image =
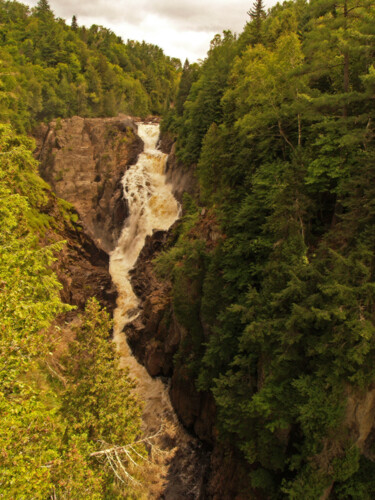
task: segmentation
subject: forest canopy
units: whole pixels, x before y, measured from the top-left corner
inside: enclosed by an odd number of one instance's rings
[[[374,181],[375,177],[374,107],[375,91],[375,10],[374,1],[338,0],[287,1],[272,8],[266,13],[260,0],[249,10],[250,20],[238,38],[229,31],[215,38],[201,67],[184,66],[178,95],[186,98],[165,115],[162,127],[176,138],[178,162],[196,173],[200,194],[195,204],[189,199],[176,245],[157,259],[156,268],[171,281],[174,312],[189,332],[177,356],[198,390],[211,392],[217,405],[217,423],[221,440],[239,451],[249,466],[252,487],[269,498],[316,499],[320,498],[371,499],[375,494],[375,442],[371,433],[358,438],[358,423],[348,418],[348,397],[360,403],[371,390],[375,381]],[[216,222],[221,234],[214,244],[201,234],[202,213]]]
[[[60,117],[70,117],[74,115],[97,117],[102,116],[115,116],[121,112],[144,117],[152,113],[159,114],[173,101],[181,64],[179,60],[167,57],[159,47],[143,42],[129,41],[125,43],[109,29],[95,25],[88,28],[79,25],[75,17],[70,27],[64,20],[55,17],[47,1],[40,0],[33,10],[19,2],[0,0],[0,121],[12,123],[20,132],[29,131],[39,121],[48,121]]]

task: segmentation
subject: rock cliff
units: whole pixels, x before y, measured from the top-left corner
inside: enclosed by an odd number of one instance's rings
[[[54,122],[38,132],[39,141],[37,154],[41,161],[41,173],[59,196],[71,202],[79,214],[82,225],[61,221],[56,237],[67,239],[67,244],[55,266],[55,270],[63,286],[62,299],[81,308],[89,296],[95,296],[111,310],[114,305],[116,295],[111,285],[108,269],[108,257],[106,253],[113,249],[128,212],[120,181],[125,170],[134,163],[143,146],[142,141],[138,138],[134,121],[126,117],[106,119],[84,119],[76,117]],[[187,333],[175,318],[171,302],[170,285],[159,280],[155,274],[152,261],[160,251],[174,242],[173,229],[168,232],[158,231],[148,238],[132,273],[132,286],[140,299],[141,315],[127,328],[128,340],[134,354],[152,376],[162,376],[170,379],[170,397],[178,416],[186,428],[193,432],[212,450],[210,466],[204,458],[201,465],[204,469],[204,484],[199,485],[200,497],[220,500],[248,498],[237,493],[242,489],[246,472],[231,451],[225,450],[218,444],[215,423],[216,408],[211,394],[198,392],[194,384],[182,367],[174,363],[174,356]],[[161,148],[170,154],[167,167],[167,180],[172,183],[175,196],[181,201],[184,192],[194,195],[196,191],[196,182],[193,174],[182,167],[176,159],[173,146],[164,141]],[[212,244],[217,236],[205,211],[202,215],[202,227]],[[173,474],[178,478],[181,471],[176,470]],[[172,494],[171,498],[179,498],[179,494]],[[51,205],[51,212],[55,210],[54,201]],[[176,459],[176,466],[181,461]],[[174,479],[171,484],[178,484]]]
[[[78,311],[84,309],[87,300],[91,297],[95,297],[111,312],[115,305],[117,295],[112,283],[108,268],[109,264],[109,256],[102,250],[97,248],[93,240],[84,231],[74,207],[58,199],[52,192],[48,192],[49,203],[43,210],[54,221],[46,232],[41,242],[47,244],[63,240],[65,244],[62,250],[57,254],[57,258],[52,267],[62,285],[60,293],[63,302],[77,306]],[[73,312],[70,316],[75,316],[77,312]]]
[[[72,203],[79,213],[85,232],[94,240],[96,245],[107,253],[113,249],[120,233],[127,214],[127,208],[120,181],[126,169],[136,161],[138,154],[143,150],[143,141],[138,137],[136,123],[129,117],[121,116],[114,118],[85,118],[75,117],[68,119],[54,121],[38,130],[36,134],[38,145],[37,156],[41,163],[40,174],[47,181],[58,196]]]
[[[176,153],[176,145],[170,135],[168,133],[162,135],[159,146],[163,152],[169,155],[168,158],[166,168],[166,181],[172,185],[173,194],[177,200],[181,203],[184,192],[192,196],[197,195],[198,189],[198,185],[194,167],[188,168],[179,162]]]

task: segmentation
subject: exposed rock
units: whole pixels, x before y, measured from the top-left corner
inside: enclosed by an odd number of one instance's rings
[[[41,163],[41,176],[50,184],[57,195],[73,204],[80,216],[85,231],[102,250],[109,252],[114,248],[128,212],[126,201],[123,197],[121,181],[123,174],[130,165],[135,163],[138,155],[143,149],[143,141],[138,137],[136,123],[129,117],[121,115],[115,118],[97,118],[93,119],[76,117],[51,122],[47,128],[43,127],[36,132],[38,146],[37,155]]]
[[[172,190],[175,197],[181,204],[183,195],[185,192],[194,197],[197,195],[198,189],[198,185],[195,174],[195,168],[191,167],[187,168],[179,162],[176,156],[176,144],[171,145],[167,139],[162,139],[160,146],[161,146],[162,151],[168,151],[170,149],[166,167],[166,181],[172,185]]]
[[[249,467],[245,465],[241,457],[236,454],[234,450],[230,450],[219,445],[216,445],[211,455],[210,472],[208,476],[205,491],[206,498],[213,500],[260,500],[265,497],[259,492],[249,487]]]
[[[174,144],[175,140],[172,134],[168,132],[163,132],[165,133],[162,133],[160,138],[158,147],[166,154],[170,155],[172,148]]]
[[[375,438],[375,388],[372,388],[362,394],[360,393],[349,391],[347,403],[345,424],[350,430],[352,438],[363,454],[368,458],[374,460],[375,458],[374,448]]]
[[[104,307],[110,312],[114,309],[117,293],[112,284],[109,272],[109,257],[104,251],[97,248],[93,240],[85,233],[81,224],[74,221],[79,217],[73,208],[63,209],[61,204],[53,193],[48,192],[48,204],[45,208],[45,212],[53,218],[54,223],[44,236],[42,243],[47,244],[64,240],[65,244],[62,250],[56,255],[57,259],[52,266],[63,288],[60,293],[63,302],[77,306],[79,310],[83,309],[88,299],[95,296]]]
[[[158,231],[146,238],[145,245],[132,272],[132,286],[136,294],[140,298],[142,311],[140,318],[127,327],[127,338],[134,354],[137,358],[147,369],[152,376],[160,375],[171,376],[173,365],[173,357],[177,350],[180,340],[180,333],[173,318],[170,314],[170,285],[165,282],[160,282],[155,275],[152,262],[153,259],[166,243],[167,239],[171,237],[169,232]]]
[[[170,393],[172,403],[179,417],[185,426],[193,431],[201,439],[210,445],[214,444],[216,432],[215,426],[216,408],[213,397],[210,393],[197,391],[193,382],[182,368],[176,367],[173,374]]]
[[[59,258],[55,267],[56,274],[63,287],[61,295],[63,301],[77,306],[82,310],[90,297],[96,297],[102,305],[106,307],[109,312],[112,312],[115,306],[117,293],[112,284],[108,268],[109,264],[109,259],[107,254],[96,247],[90,237],[81,232],[68,231],[64,236],[67,240],[66,246],[59,255]]]

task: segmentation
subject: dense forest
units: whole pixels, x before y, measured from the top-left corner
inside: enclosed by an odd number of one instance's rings
[[[373,434],[357,432],[348,412],[348,401],[363,402],[375,383],[375,283],[374,268],[375,223],[374,200],[375,160],[374,122],[375,116],[375,6],[372,0],[291,0],[265,11],[261,0],[249,12],[250,20],[238,37],[227,31],[214,39],[202,66],[185,64],[178,93],[179,103],[164,117],[163,129],[177,139],[177,154],[180,164],[196,173],[200,190],[199,200],[185,197],[185,214],[176,234],[178,242],[156,260],[159,274],[173,283],[173,310],[188,332],[175,361],[183,365],[199,390],[212,392],[217,406],[217,424],[221,441],[236,447],[248,465],[252,489],[267,498],[316,499],[371,499],[375,497],[375,443]],[[220,228],[220,235],[212,241],[202,236],[205,219]],[[368,413],[369,432],[374,418]]]
[[[133,394],[134,383],[125,370],[118,369],[118,356],[110,339],[112,324],[108,313],[101,309],[95,297],[88,301],[84,311],[63,303],[60,296],[61,285],[52,269],[67,244],[63,237],[82,231],[77,214],[70,204],[57,198],[38,174],[38,162],[34,159],[35,141],[25,134],[43,121],[76,115],[97,117],[129,113],[139,116],[162,112],[174,98],[181,62],[165,56],[160,48],[141,42],[124,42],[111,31],[100,26],[80,27],[74,17],[71,27],[54,16],[47,1],[43,0],[32,10],[20,3],[0,0],[0,323],[0,497],[8,499],[141,498],[143,494],[141,483],[147,468],[146,451],[141,438],[141,404]]]
[[[248,487],[240,493],[246,498],[316,500],[321,498],[367,500],[375,497],[375,441],[371,400],[375,385],[375,138],[375,6],[373,0],[289,0],[266,11],[261,0],[256,0],[242,34],[235,35],[228,30],[214,38],[204,62],[191,64],[165,56],[160,48],[142,42],[124,41],[102,26],[83,27],[74,16],[70,26],[55,16],[46,0],[40,0],[33,10],[18,2],[0,0],[0,497],[5,498],[143,498],[148,454],[141,437],[141,405],[133,393],[134,381],[118,367],[118,357],[110,339],[111,319],[93,297],[79,314],[61,300],[61,286],[53,267],[66,245],[61,235],[80,230],[74,207],[56,197],[38,174],[38,165],[33,156],[35,143],[28,135],[38,123],[71,116],[96,117],[125,113],[143,117],[152,114],[163,115],[162,132],[175,140],[179,168],[196,176],[199,195],[184,197],[183,217],[175,229],[173,244],[156,258],[155,267],[160,279],[170,282],[174,316],[186,332],[175,359],[200,392],[214,397],[218,441],[242,458]],[[206,225],[216,228],[215,238],[207,238]],[[74,314],[67,339],[65,319]]]
[[[41,0],[32,11],[22,3],[0,0],[0,120],[12,123],[21,132],[29,131],[37,121],[49,121],[59,117],[84,116],[114,116],[121,112],[143,117],[151,113],[160,114],[173,99],[180,68],[180,61],[165,56],[159,47],[142,42],[129,41],[125,43],[111,31],[101,26],[79,27],[75,16],[70,27],[61,19],[55,18],[47,0]]]

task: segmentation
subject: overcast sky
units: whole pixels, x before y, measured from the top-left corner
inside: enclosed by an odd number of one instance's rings
[[[88,26],[95,24],[102,25],[112,30],[124,40],[131,39],[155,44],[161,47],[168,56],[181,58],[182,62],[187,58],[192,62],[205,57],[211,40],[216,33],[220,33],[227,28],[237,33],[241,32],[248,18],[247,13],[254,0],[119,0],[115,1],[101,0],[49,0],[50,5],[56,16],[66,19],[69,23],[73,15],[77,16],[78,24]],[[22,0],[26,5],[35,6],[39,0]],[[278,0],[264,0],[267,7],[276,4]]]

